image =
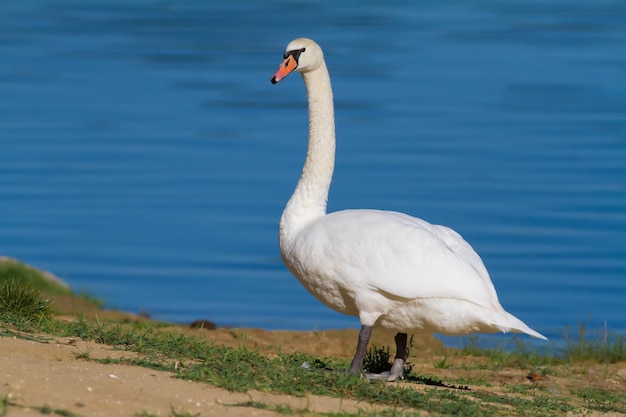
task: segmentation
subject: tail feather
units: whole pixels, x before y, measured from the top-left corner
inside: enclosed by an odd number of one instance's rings
[[[527,326],[526,325],[524,329],[519,329],[519,333],[520,332],[522,332],[531,336],[538,339],[544,340],[548,341],[548,338],[529,327]],[[513,329],[513,331],[514,331],[518,330],[518,329]]]
[[[504,311],[504,315],[506,318],[508,323],[497,323],[496,326],[504,332],[509,332],[524,333],[532,337],[543,340],[548,340],[548,338],[536,331],[531,328],[519,319],[511,314]]]

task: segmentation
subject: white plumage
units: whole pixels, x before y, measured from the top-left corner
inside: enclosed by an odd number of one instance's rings
[[[405,353],[406,333],[434,332],[452,335],[459,335],[474,332],[518,332],[542,339],[546,338],[503,309],[487,271],[480,257],[460,235],[448,227],[430,224],[425,221],[399,212],[376,210],[347,210],[326,214],[326,204],[334,167],[335,141],[333,96],[328,72],[321,48],[311,39],[299,38],[289,44],[282,64],[272,80],[275,84],[294,70],[300,72],[306,85],[309,105],[309,146],[301,178],[283,213],[279,230],[279,244],[283,260],[290,271],[318,300],[338,312],[359,317],[362,325],[359,343],[350,371],[354,374],[360,370],[372,327],[381,326],[399,331],[396,337],[398,352],[389,379],[396,380],[401,376]]]

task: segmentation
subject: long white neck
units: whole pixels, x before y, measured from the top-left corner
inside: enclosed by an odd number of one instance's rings
[[[326,66],[324,62],[318,69],[302,73],[307,92],[309,115],[309,139],[306,159],[300,179],[282,215],[279,230],[279,239],[281,247],[293,239],[299,231],[312,221],[325,215],[326,211],[328,194],[334,169],[335,147],[335,131],[333,98],[330,77]]]

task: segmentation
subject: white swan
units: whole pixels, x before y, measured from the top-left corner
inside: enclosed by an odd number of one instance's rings
[[[288,43],[282,64],[271,80],[275,85],[293,71],[301,72],[308,95],[309,123],[309,139],[306,160],[300,180],[282,215],[279,230],[279,244],[282,258],[287,267],[306,289],[327,306],[341,313],[359,317],[362,325],[355,355],[350,367],[350,373],[359,374],[373,326],[380,326],[399,331],[395,338],[397,349],[394,363],[387,379],[392,381],[401,378],[406,354],[407,332],[459,335],[475,332],[518,332],[542,339],[546,338],[503,309],[487,271],[478,255],[460,235],[451,229],[397,212],[376,210],[347,210],[326,214],[327,199],[334,167],[335,145],[334,107],[330,78],[321,49],[312,39],[300,38]]]

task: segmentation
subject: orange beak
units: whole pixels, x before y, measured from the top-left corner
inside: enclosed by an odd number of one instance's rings
[[[283,79],[297,68],[298,64],[296,60],[292,55],[288,55],[284,60],[280,66],[277,72],[272,76],[271,80],[272,84],[276,84]]]

